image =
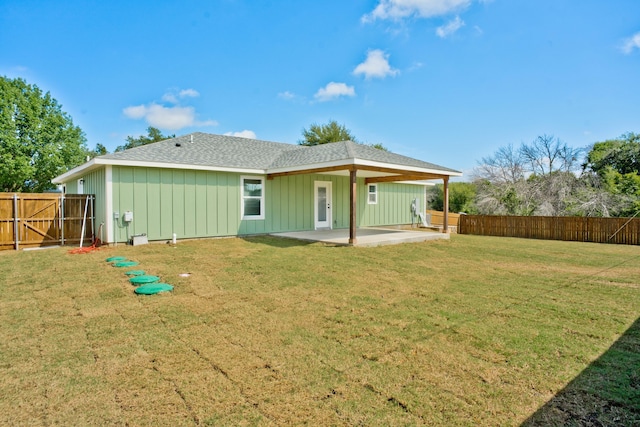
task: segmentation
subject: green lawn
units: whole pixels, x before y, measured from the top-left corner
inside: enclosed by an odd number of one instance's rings
[[[447,425],[640,425],[640,251],[639,247],[453,235],[451,240],[370,248],[336,247],[266,237],[179,242],[176,247],[165,244],[108,248],[89,254],[69,254],[66,248],[0,254],[0,425]],[[118,254],[141,263],[138,267],[175,286],[173,293],[153,296],[136,296],[122,269],[112,267],[104,259]]]

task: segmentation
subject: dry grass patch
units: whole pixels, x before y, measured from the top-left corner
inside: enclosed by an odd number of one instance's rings
[[[464,236],[453,236],[451,240],[374,248],[335,247],[267,237],[180,242],[176,247],[165,245],[107,248],[93,254],[71,255],[64,249],[0,254],[0,396],[0,424],[231,425],[422,425],[479,425],[562,424],[570,420],[640,423],[640,337],[636,327],[640,305],[637,247]],[[139,267],[176,287],[171,294],[137,297],[123,272],[103,261],[114,254],[141,262]],[[596,409],[579,414],[576,395]],[[616,380],[603,383],[604,373],[615,374]]]

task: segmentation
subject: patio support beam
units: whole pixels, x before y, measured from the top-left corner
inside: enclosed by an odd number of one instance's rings
[[[445,175],[435,172],[421,172],[404,169],[400,166],[396,168],[391,168],[367,165],[345,164],[343,165],[331,166],[316,168],[303,169],[285,172],[275,172],[267,174],[267,179],[272,179],[285,176],[290,176],[303,174],[326,173],[344,171],[349,171],[355,168],[362,171],[367,171],[390,175],[368,178],[369,183],[381,182],[408,181],[432,179],[442,179]]]
[[[350,169],[350,166],[346,165],[347,166],[337,166],[320,168],[306,169],[299,170],[295,171],[285,172],[271,173],[267,174],[267,179],[270,180],[279,177],[296,175],[305,174],[309,174],[329,172],[342,171]]]
[[[350,176],[350,199],[349,240],[349,245],[353,246],[357,244],[356,231],[356,203],[357,199],[356,195],[357,183],[357,170],[353,168],[349,170]]]
[[[448,185],[449,177],[447,176],[443,178],[443,233],[449,233],[449,218],[448,214],[449,208],[449,190]]]

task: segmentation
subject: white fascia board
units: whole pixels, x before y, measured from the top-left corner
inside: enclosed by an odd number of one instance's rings
[[[394,164],[378,162],[367,160],[355,159],[354,164],[358,166],[364,166],[384,168],[393,169],[397,169],[403,172],[407,171],[411,172],[424,173],[452,176],[462,176],[462,172],[446,171],[442,170],[418,167],[399,164]]]
[[[152,162],[125,160],[117,160],[109,159],[100,161],[101,164],[108,164],[114,166],[123,166],[146,167],[153,168],[176,169],[196,170],[213,171],[238,173],[260,175],[265,175],[266,171],[262,169],[226,167],[175,163]]]
[[[76,177],[82,175],[86,172],[95,168],[98,159],[94,158],[89,161],[66,172],[52,179],[52,183],[57,184],[62,184],[70,181]]]
[[[199,165],[173,163],[151,162],[125,160],[121,160],[94,158],[88,162],[69,171],[55,178],[52,182],[56,184],[67,182],[92,170],[102,165],[109,166],[121,166],[144,167],[155,168],[176,169],[197,170],[227,172],[260,175],[265,175],[266,171],[262,169],[239,168]]]
[[[261,175],[276,173],[296,172],[314,169],[328,168],[344,166],[345,169],[351,166],[363,166],[384,168],[391,169],[398,169],[398,174],[406,172],[428,173],[449,176],[462,176],[462,172],[447,171],[410,166],[399,164],[392,164],[352,158],[319,163],[310,164],[264,170],[262,169],[240,168],[172,163],[139,161],[127,160],[105,159],[97,157],[84,164],[73,169],[51,180],[55,184],[61,184],[82,175],[87,172],[101,165],[124,166],[159,168],[214,171],[246,174]]]
[[[446,171],[435,169],[430,169],[404,165],[400,164],[392,164],[359,159],[346,159],[328,162],[302,165],[291,167],[269,169],[265,172],[269,174],[276,173],[297,172],[312,169],[330,168],[334,167],[343,166],[346,168],[350,166],[364,166],[391,169],[397,169],[399,174],[406,172],[426,173],[450,176],[462,176],[462,172]]]

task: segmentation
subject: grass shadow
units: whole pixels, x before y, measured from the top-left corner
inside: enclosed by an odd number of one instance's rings
[[[256,236],[251,236],[239,237],[243,240],[249,243],[256,244],[261,244],[279,248],[283,248],[300,247],[307,246],[318,242],[309,241],[291,238],[267,235],[254,235]]]
[[[640,426],[640,317],[606,352],[591,364],[552,399],[548,402],[523,423],[522,427],[544,426]]]

